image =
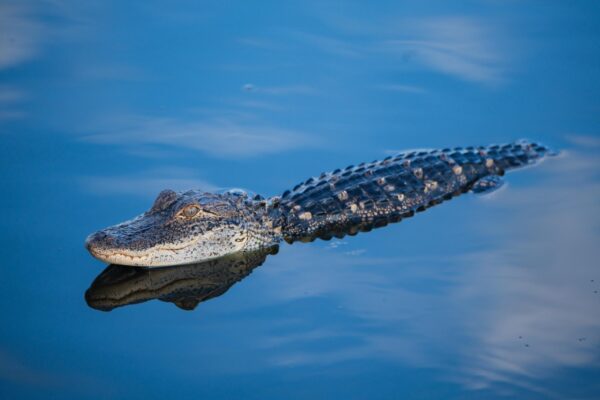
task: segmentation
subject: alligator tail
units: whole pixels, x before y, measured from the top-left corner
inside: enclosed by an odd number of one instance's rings
[[[480,147],[462,147],[434,150],[406,152],[377,161],[353,165],[314,177],[283,193],[279,206],[283,216],[282,227],[283,238],[290,243],[298,240],[311,241],[317,238],[328,239],[356,234],[360,231],[366,231],[411,217],[416,213],[471,190],[480,192],[491,186],[497,185],[493,179],[503,175],[505,171],[529,165],[552,153],[546,146],[527,141],[519,141],[511,144]]]

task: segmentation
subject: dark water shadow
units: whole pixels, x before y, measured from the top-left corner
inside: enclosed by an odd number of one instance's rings
[[[149,269],[112,264],[99,274],[85,293],[85,300],[90,308],[107,312],[119,307],[137,304],[156,299],[173,303],[182,310],[194,310],[200,303],[222,295],[230,289],[233,285],[246,277],[257,267],[263,264],[267,256],[278,252],[278,246],[255,252],[244,252],[206,261],[199,263]]]

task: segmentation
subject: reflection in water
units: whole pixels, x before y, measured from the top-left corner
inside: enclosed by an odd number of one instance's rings
[[[144,302],[149,300],[156,299],[173,303],[178,307],[185,310],[193,310],[199,303],[224,294],[230,287],[250,274],[254,269],[262,264],[268,255],[277,253],[279,247],[274,247],[251,253],[239,253],[194,264],[171,267],[148,269],[110,264],[93,282],[85,294],[85,299],[90,307],[104,311],[110,311],[115,308]]]

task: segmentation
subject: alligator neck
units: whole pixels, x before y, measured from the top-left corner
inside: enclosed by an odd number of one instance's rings
[[[258,196],[253,199],[248,199],[244,208],[242,218],[245,222],[245,227],[247,234],[247,242],[244,251],[254,251],[265,248],[278,245],[283,239],[283,230],[286,224],[286,218],[287,208],[281,206],[281,200],[279,196],[275,196],[268,199],[264,199]]]

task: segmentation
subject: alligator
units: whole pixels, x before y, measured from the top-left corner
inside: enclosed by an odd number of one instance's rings
[[[158,267],[194,263],[240,252],[249,252],[274,246],[282,242],[308,242],[319,238],[327,240],[369,231],[404,219],[466,192],[487,193],[501,186],[505,171],[530,165],[554,153],[548,148],[538,143],[521,140],[510,144],[473,147],[462,147],[406,152],[380,160],[346,167],[312,177],[280,195],[266,198],[236,190],[219,193],[210,193],[194,190],[179,193],[168,189],[161,192],[150,209],[134,219],[106,228],[88,236],[85,244],[90,253],[99,260],[109,263],[143,267]]]
[[[97,276],[85,294],[85,300],[90,307],[102,311],[110,311],[116,308],[145,302],[154,299],[174,303],[178,308],[189,311],[194,310],[198,304],[219,296],[228,291],[231,286],[248,276],[254,269],[262,265],[268,255],[277,254],[278,246],[250,252],[240,252],[220,258],[207,260],[198,263],[169,268],[156,268],[150,269],[111,264]]]

